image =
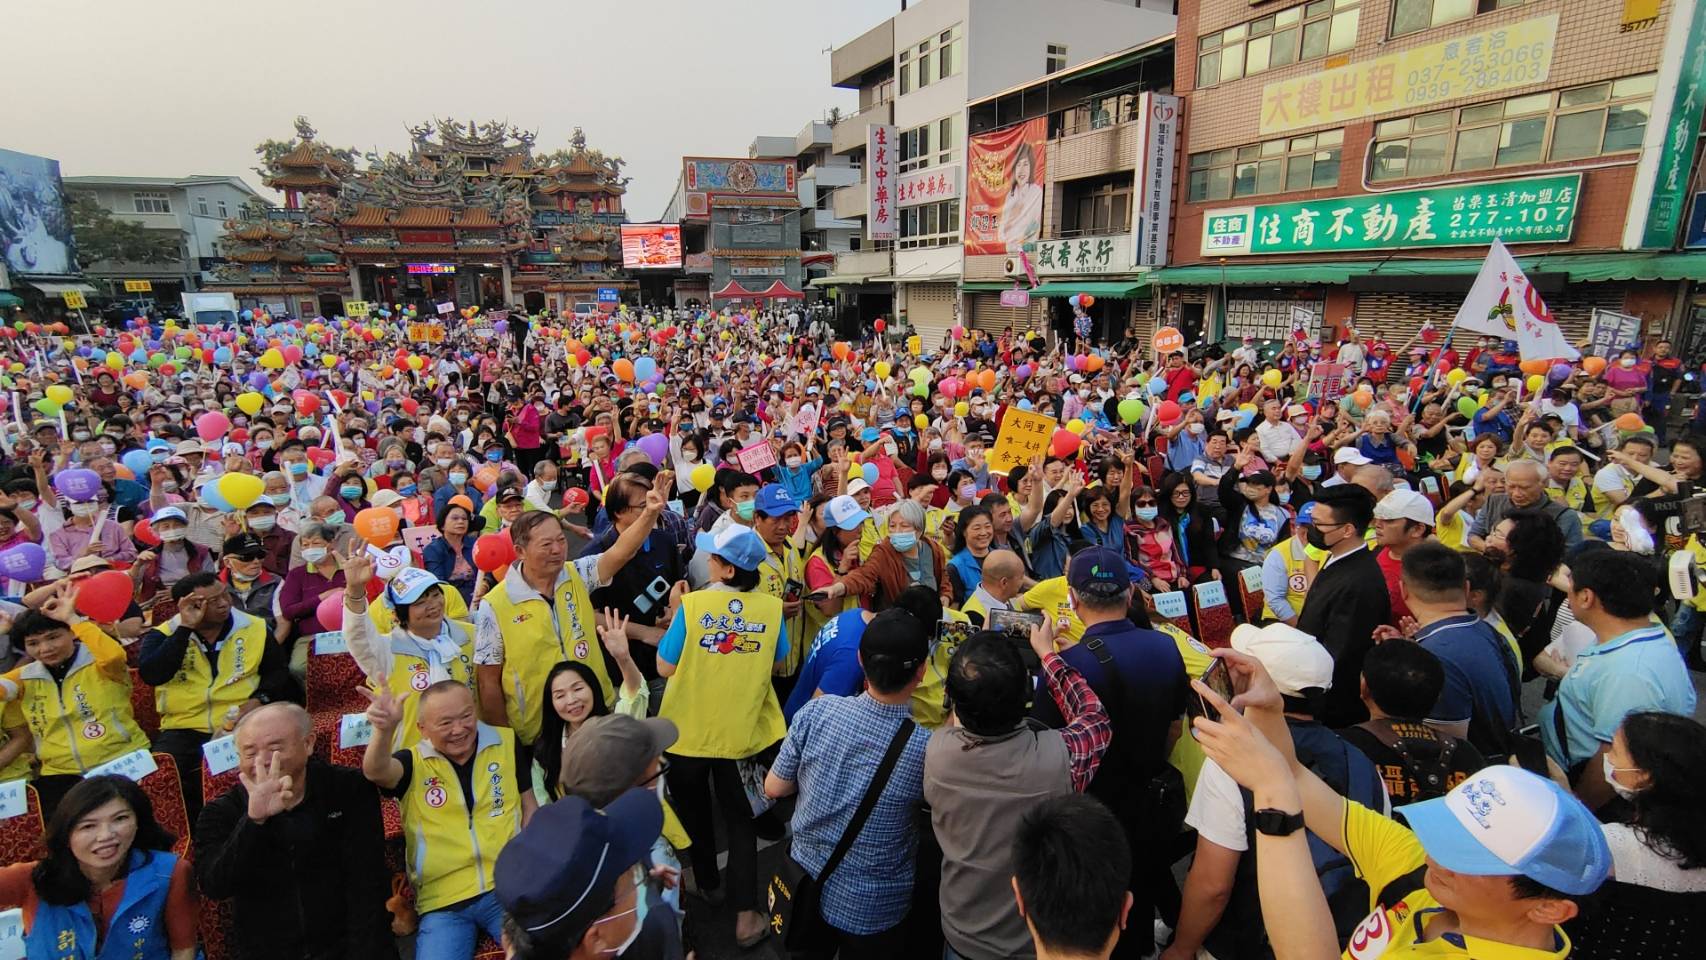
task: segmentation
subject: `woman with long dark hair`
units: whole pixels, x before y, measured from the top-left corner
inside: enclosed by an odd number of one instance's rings
[[[1548,582],[1564,556],[1565,540],[1555,521],[1539,510],[1518,510],[1502,518],[1487,535],[1484,554],[1501,569],[1504,578],[1495,607],[1517,640],[1525,679],[1535,676],[1534,659],[1547,646],[1562,593]]]
[[[1190,582],[1199,583],[1207,579],[1220,579],[1220,556],[1212,518],[1197,500],[1194,485],[1186,473],[1175,472],[1164,475],[1157,489],[1158,520],[1171,528]]]
[[[981,503],[964,508],[958,513],[953,542],[953,549],[948,561],[947,570],[953,588],[956,607],[964,602],[981,584],[983,562],[993,548],[994,531],[993,518],[990,508]]]
[[[1574,945],[1574,956],[1591,958],[1638,957],[1644,960],[1668,960],[1699,956],[1701,937],[1706,934],[1706,821],[1699,814],[1700,797],[1706,796],[1706,726],[1688,717],[1656,712],[1640,712],[1627,715],[1603,758],[1602,777],[1627,806],[1627,815],[1603,828],[1614,862],[1614,879],[1599,891],[1596,902],[1566,927]]]
[[[176,839],[155,821],[151,802],[138,785],[123,776],[106,775],[87,778],[68,791],[46,826],[44,859],[0,868],[0,906],[21,907],[27,956],[97,960],[121,957],[145,960],[190,960],[195,956],[198,912],[190,864],[170,851]]]

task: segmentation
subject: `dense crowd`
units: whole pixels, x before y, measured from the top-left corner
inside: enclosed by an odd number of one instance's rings
[[[142,319],[81,333],[20,322],[0,344],[0,625],[6,634],[0,773],[0,898],[31,958],[380,958],[406,948],[420,959],[710,956],[732,943],[809,956],[1281,958],[1691,957],[1706,939],[1706,733],[1694,718],[1700,653],[1706,436],[1676,426],[1693,379],[1665,341],[1578,360],[1521,359],[1514,343],[1422,328],[1400,349],[1347,330],[1336,340],[1235,341],[1161,353],[1134,332],[1113,345],[956,328],[937,342],[878,320],[865,339],[837,341],[821,316],[624,309],[592,318],[450,315],[421,343],[422,320],[400,304],[371,318],[295,320],[249,311],[231,328]]]

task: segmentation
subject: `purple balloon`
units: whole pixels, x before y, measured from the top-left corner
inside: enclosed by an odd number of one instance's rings
[[[249,374],[248,379],[250,386],[258,389],[268,385],[269,380],[265,372],[261,371],[256,371]]]
[[[78,468],[61,472],[54,479],[54,486],[61,495],[74,502],[85,502],[95,499],[102,489],[100,476],[92,470]]]
[[[1573,371],[1573,367],[1569,364],[1564,362],[1560,362],[1553,365],[1549,371],[1549,380],[1554,383],[1560,383],[1568,379]]]
[[[667,437],[660,433],[651,433],[640,438],[637,442],[639,449],[647,455],[656,466],[663,467],[668,463],[669,445]]]
[[[47,563],[47,554],[39,544],[25,542],[0,553],[0,574],[9,579],[34,582],[42,579]]]

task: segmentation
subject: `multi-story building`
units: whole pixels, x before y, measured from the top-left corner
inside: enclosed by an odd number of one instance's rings
[[[791,151],[780,156],[728,158],[683,157],[683,172],[662,220],[682,224],[684,275],[673,287],[678,306],[695,301],[719,309],[725,306],[769,306],[803,299],[800,174]],[[759,137],[752,149],[793,150],[794,139]]]
[[[88,197],[117,219],[133,223],[160,234],[163,246],[175,252],[170,259],[152,263],[133,263],[102,259],[84,264],[84,276],[100,288],[101,294],[121,298],[155,299],[163,304],[176,304],[180,292],[197,290],[214,277],[212,271],[226,260],[222,242],[225,221],[248,203],[261,202],[263,198],[239,176],[193,175],[184,177],[70,176],[63,178],[69,198]],[[146,282],[147,291],[136,289]]]
[[[1657,16],[1630,17],[1645,5],[1559,0],[1319,0],[1253,5],[1246,0],[1206,0],[1180,7],[1174,87],[1187,100],[1171,264],[1150,278],[1165,289],[1162,315],[1192,338],[1283,337],[1296,323],[1333,338],[1350,326],[1398,345],[1413,338],[1422,319],[1449,325],[1495,237],[1509,246],[1571,340],[1583,338],[1597,309],[1633,316],[1648,335],[1674,328],[1692,281],[1703,274],[1699,256],[1677,253],[1706,88],[1706,43],[1698,0],[1661,0]]]
[[[827,121],[811,121],[793,137],[757,137],[749,149],[749,157],[793,157],[797,171],[798,197],[801,207],[800,239],[803,276],[807,283],[830,274],[836,253],[854,249],[862,223],[837,216],[831,201],[837,188],[854,184],[860,180],[861,172],[846,156],[835,154],[832,150],[834,124]]]
[[[874,207],[894,219],[894,237],[882,246],[839,254],[833,274],[819,283],[846,291],[843,306],[870,320],[876,285],[892,286],[892,315],[935,341],[961,319],[967,106],[1045,74],[1070,69],[1173,31],[1174,5],[1170,0],[1055,0],[1047,5],[1006,0],[924,0],[831,52],[831,84],[859,90],[859,112],[835,125],[831,148],[866,171],[862,182],[838,189],[831,205],[838,217],[865,220],[865,238],[886,236],[883,225],[870,223]],[[872,127],[891,137],[892,171],[877,172],[869,154]]]

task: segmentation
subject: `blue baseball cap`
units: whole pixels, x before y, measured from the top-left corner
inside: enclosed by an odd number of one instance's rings
[[[388,584],[385,592],[387,600],[393,605],[414,603],[430,589],[437,586],[441,583],[438,577],[423,569],[411,567],[405,567],[397,572]]]
[[[642,861],[662,831],[662,805],[653,791],[634,787],[599,811],[583,798],[571,795],[540,808],[521,831],[498,855],[494,868],[495,894],[507,913],[522,930],[543,943],[577,943],[591,925],[614,907],[617,880]]]
[[[1429,857],[1451,871],[1474,876],[1520,875],[1566,894],[1581,896],[1594,892],[1607,878],[1613,861],[1599,821],[1577,798],[1548,779],[1513,766],[1490,766],[1474,774],[1442,797],[1399,808]]]
[[[755,496],[754,509],[758,514],[768,517],[776,517],[797,513],[801,510],[799,505],[786,488],[779,484],[772,483],[762,487]]]
[[[1108,597],[1130,585],[1130,575],[1123,555],[1102,547],[1092,547],[1080,551],[1071,560],[1068,575],[1069,586],[1074,590]]]
[[[1296,522],[1307,525],[1312,525],[1316,504],[1314,500],[1303,505],[1298,511],[1295,518]]]
[[[832,499],[825,505],[823,516],[826,523],[842,530],[856,530],[871,516],[869,512],[860,507],[858,503],[852,496],[843,494]]]
[[[755,531],[739,524],[731,524],[720,531],[713,533],[699,533],[695,540],[695,549],[715,555],[743,570],[756,570],[768,554],[765,544]]]

